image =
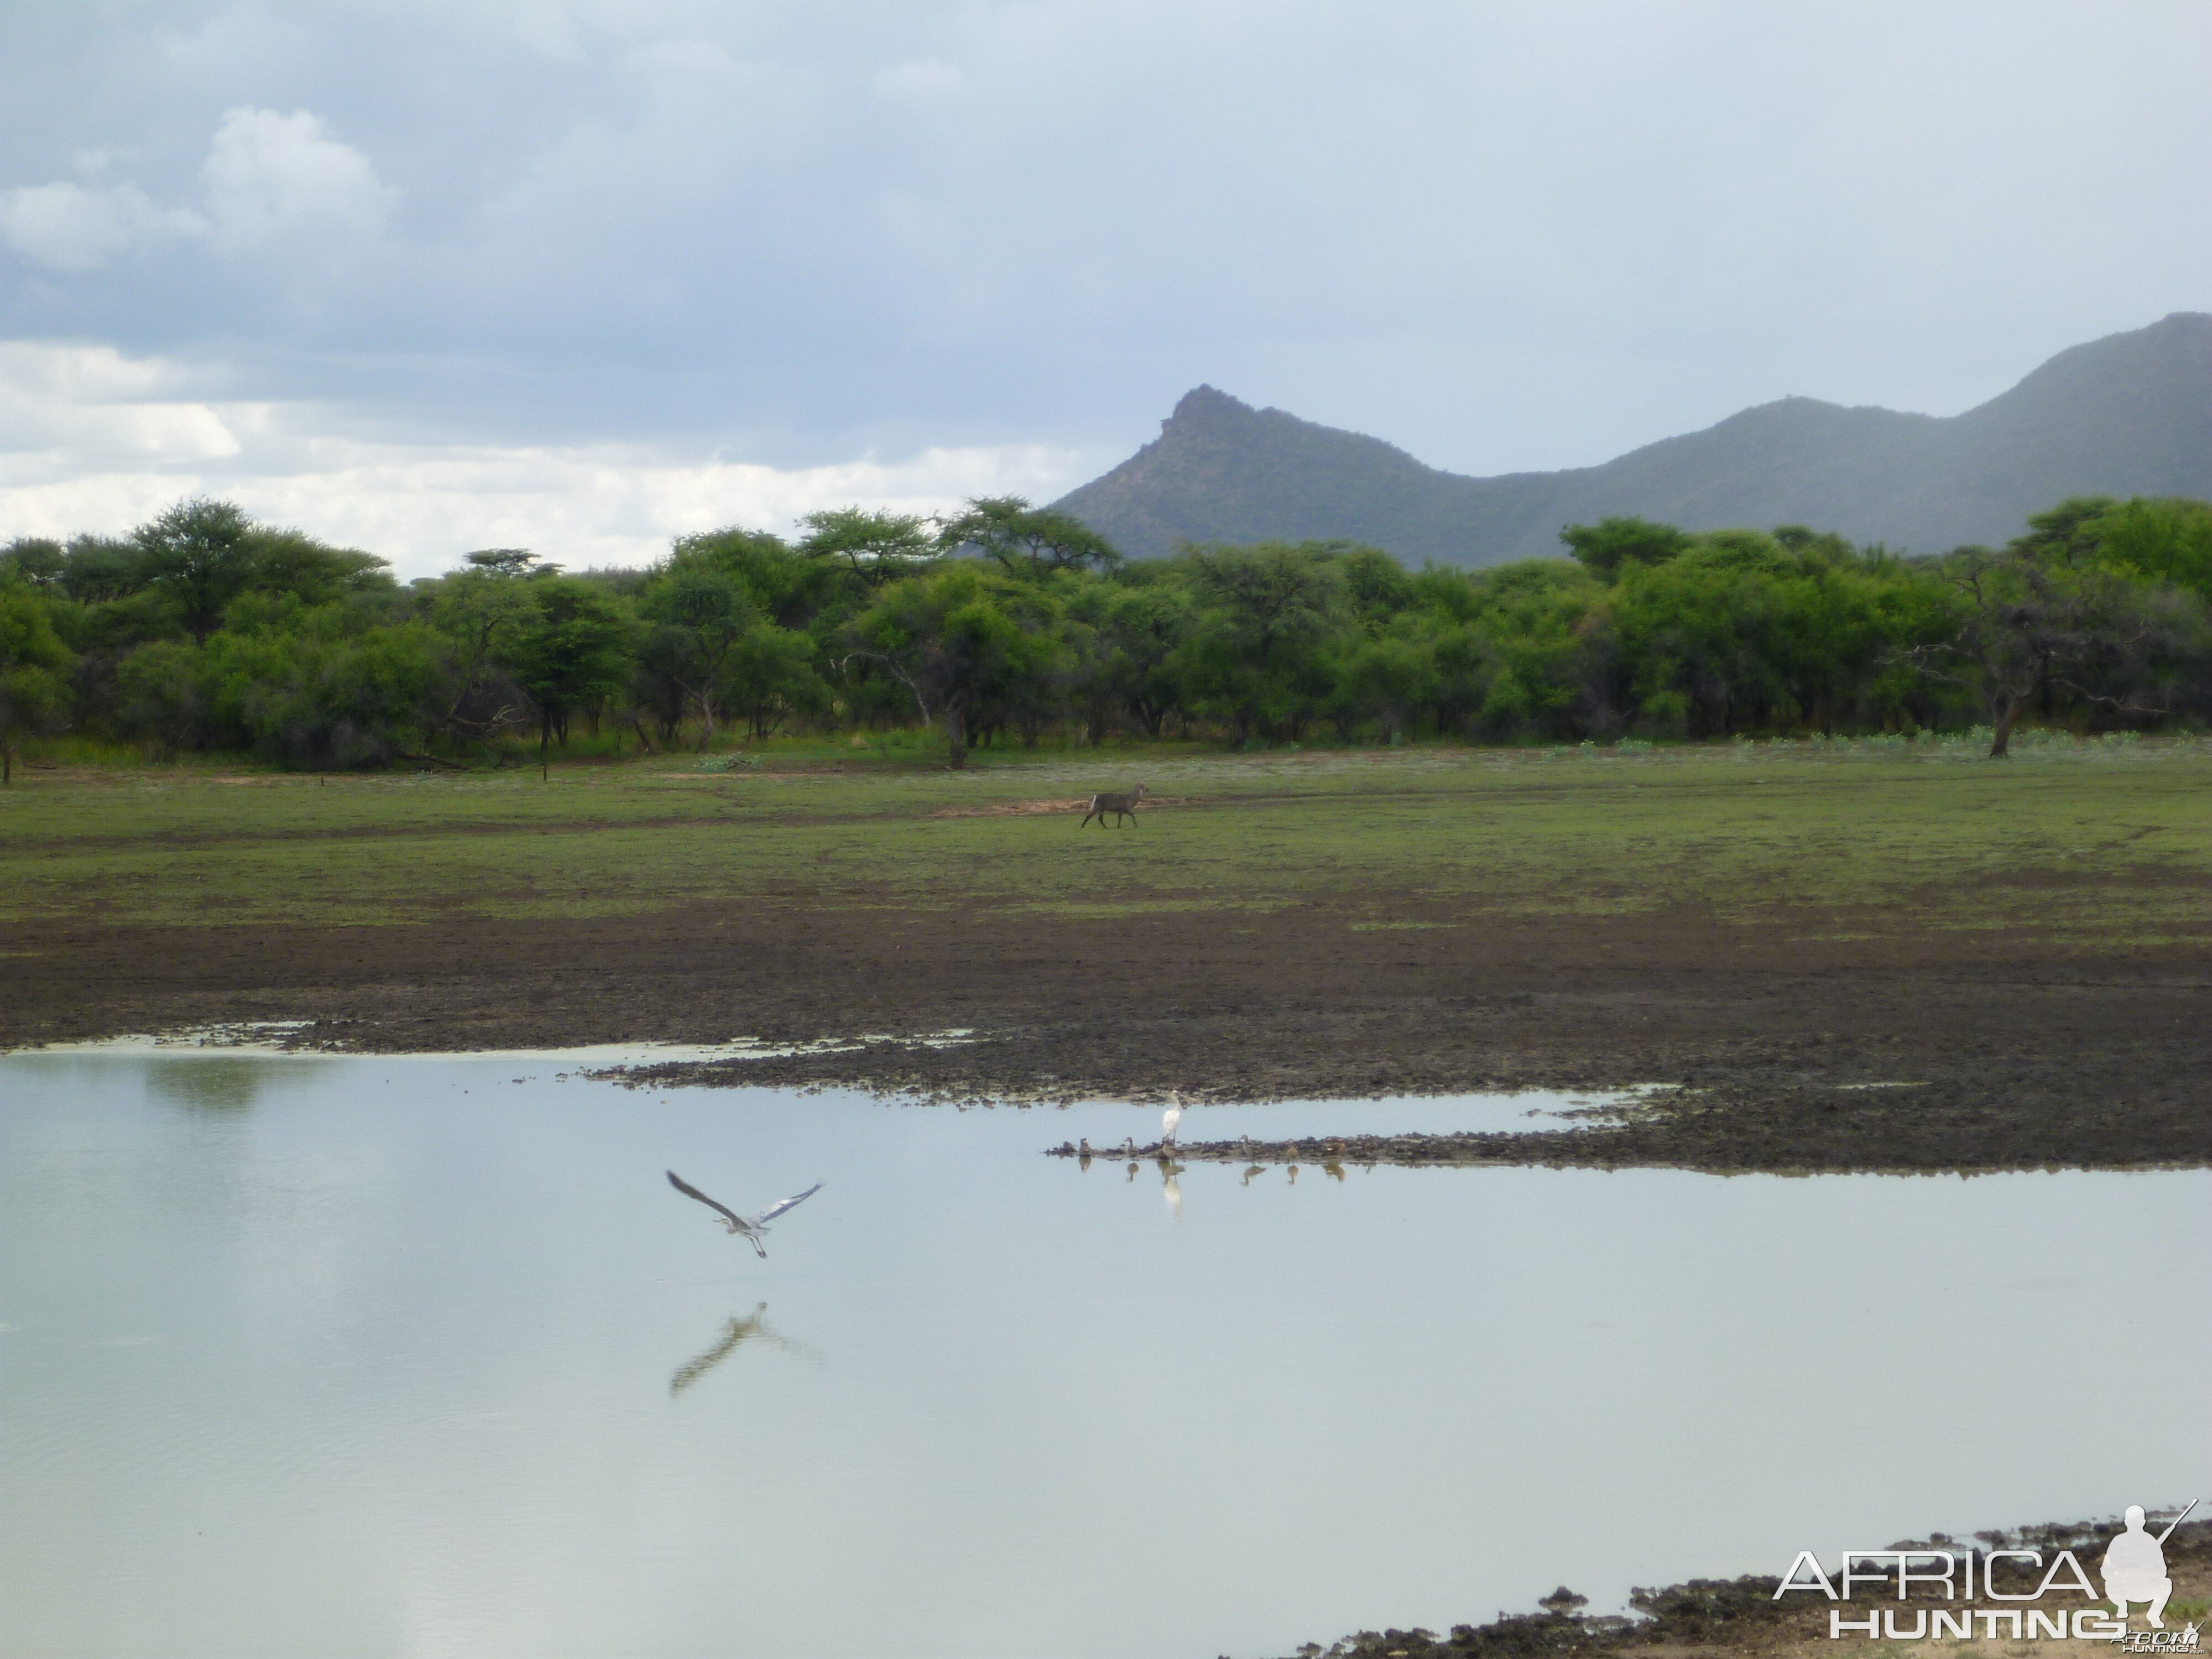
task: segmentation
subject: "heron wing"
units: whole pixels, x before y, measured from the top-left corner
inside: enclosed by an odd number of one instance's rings
[[[805,1191],[780,1201],[764,1211],[752,1221],[754,1225],[763,1225],[791,1209],[819,1190],[823,1183],[818,1182]]]
[[[672,1170],[666,1172],[668,1181],[677,1190],[712,1208],[742,1230],[749,1230],[752,1224],[720,1203],[686,1182]]]

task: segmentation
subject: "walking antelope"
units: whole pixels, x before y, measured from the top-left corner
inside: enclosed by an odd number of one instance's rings
[[[1147,794],[1146,787],[1139,781],[1132,791],[1126,793],[1100,793],[1091,798],[1086,815],[1080,827],[1086,826],[1094,816],[1104,828],[1108,813],[1115,814],[1117,823],[1124,816],[1133,821],[1137,803]]]

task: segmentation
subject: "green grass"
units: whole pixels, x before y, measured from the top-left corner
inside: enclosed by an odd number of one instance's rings
[[[1327,903],[1340,925],[1379,929],[1447,927],[1498,915],[1608,916],[1696,904],[1729,920],[1770,919],[1806,938],[2024,927],[2072,947],[2204,939],[2212,878],[2212,744],[2185,738],[2123,746],[2045,744],[1991,763],[1965,745],[1715,745],[1635,752],[1421,747],[1231,755],[1195,749],[986,754],[963,775],[927,763],[917,744],[771,744],[729,770],[705,770],[692,754],[518,772],[318,777],[197,766],[34,767],[0,797],[0,929],[43,918],[117,922],[397,924],[428,917],[619,916],[702,903],[946,908],[984,905],[1073,917]],[[1139,777],[1162,799],[1130,830],[1078,829],[1076,811],[1036,810]]]

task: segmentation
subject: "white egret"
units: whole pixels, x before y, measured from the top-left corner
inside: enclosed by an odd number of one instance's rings
[[[1183,1105],[1179,1091],[1170,1091],[1170,1103],[1164,1115],[1162,1135],[1162,1147],[1172,1147],[1176,1143],[1177,1130],[1183,1113]]]

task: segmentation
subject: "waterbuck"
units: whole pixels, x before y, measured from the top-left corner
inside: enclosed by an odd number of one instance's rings
[[[1121,817],[1127,817],[1133,823],[1137,803],[1147,794],[1146,787],[1139,781],[1132,791],[1126,793],[1100,793],[1091,798],[1085,817],[1079,827],[1085,827],[1095,816],[1103,828],[1109,813],[1115,814],[1117,824]]]

